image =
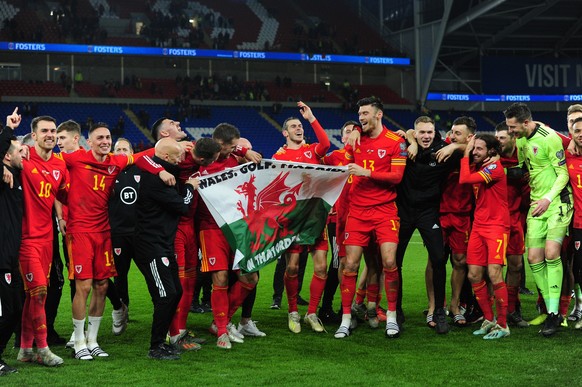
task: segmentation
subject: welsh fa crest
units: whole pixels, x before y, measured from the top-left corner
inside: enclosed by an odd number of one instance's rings
[[[384,149],[378,149],[378,154],[379,158],[384,158],[386,155],[386,150]]]
[[[163,264],[167,267],[169,266],[169,262],[170,263],[168,258],[166,257],[162,257],[161,260]]]
[[[575,241],[574,244],[575,249],[578,250],[579,250],[581,242],[579,241]]]
[[[108,169],[108,173],[111,174],[116,170],[116,166],[109,166]]]
[[[7,284],[11,284],[12,277],[11,273],[5,273],[5,280]]]
[[[216,258],[215,257],[211,257],[210,259],[209,257],[209,261],[210,265],[213,265],[211,266],[215,265],[216,261]]]
[[[32,282],[33,280],[33,273],[28,273],[25,275],[25,279],[26,278],[28,282]]]
[[[80,274],[82,271],[82,265],[75,265],[75,269],[76,273]]]
[[[53,176],[56,181],[58,181],[60,177],[60,171],[58,170],[53,170],[52,173]]]
[[[114,248],[114,252],[118,257],[121,254],[122,250],[121,248]]]
[[[311,159],[312,157],[312,153],[311,151],[308,151],[304,152],[304,154],[307,158]]]

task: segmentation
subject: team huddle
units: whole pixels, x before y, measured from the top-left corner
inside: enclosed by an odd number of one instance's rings
[[[509,324],[528,326],[521,316],[519,296],[525,250],[539,294],[540,316],[530,323],[543,324],[540,334],[551,337],[568,318],[582,328],[581,255],[582,215],[582,105],[572,105],[568,111],[569,138],[534,120],[528,106],[517,102],[504,111],[505,121],[497,125],[495,135],[478,133],[474,119],[464,116],[455,119],[446,138],[442,139],[432,118],[423,115],[414,121],[414,129],[394,132],[383,126],[383,105],[372,96],[358,101],[358,121],[347,121],[342,128],[343,148],[329,153],[330,139],[308,105],[298,101],[299,114],[312,126],[318,142],[306,145],[302,120],[291,116],[281,126],[286,142],[272,158],[285,161],[347,166],[350,176],[330,215],[330,224],[312,246],[293,245],[286,251],[283,281],[288,301],[288,327],[293,334],[302,331],[298,308],[300,255],[308,250],[313,258],[313,273],[305,322],[314,332],[325,332],[322,320],[340,323],[333,337],[341,340],[351,335],[360,319],[376,329],[384,321],[386,337],[399,338],[405,320],[402,295],[402,270],[406,249],[415,230],[419,231],[427,251],[426,283],[428,298],[425,323],[441,335],[450,331],[447,314],[457,327],[482,322],[474,334],[490,340],[510,336]],[[50,351],[47,339],[55,317],[44,308],[61,261],[54,259],[56,229],[62,233],[71,288],[73,333],[67,345],[80,362],[110,356],[98,343],[98,335],[107,297],[113,302],[113,334],[121,334],[127,325],[129,300],[127,277],[132,258],[144,277],[154,306],[149,355],[150,359],[178,360],[182,351],[199,350],[204,342],[186,327],[198,272],[209,273],[212,282],[210,331],[216,335],[218,348],[230,349],[233,343],[244,343],[244,336],[264,336],[251,317],[259,274],[233,270],[234,252],[196,190],[199,176],[221,172],[245,162],[260,162],[261,156],[231,123],[217,125],[211,137],[189,142],[177,121],[161,117],[151,128],[156,147],[134,154],[129,141],[120,137],[113,148],[108,125],[99,122],[89,129],[88,150],[80,148],[81,127],[71,119],[58,125],[52,116],[37,116],[31,123],[32,144],[26,146],[13,135],[21,120],[16,108],[0,134],[0,156],[3,160],[3,180],[0,184],[1,231],[6,237],[0,249],[0,357],[15,330],[19,349],[17,360],[58,367],[64,360]],[[330,320],[331,301],[339,284],[342,313]],[[446,296],[448,256],[452,263],[450,302]],[[238,328],[230,319],[242,305],[243,313]],[[576,293],[576,306],[567,317],[572,290]],[[16,371],[0,360],[0,375]],[[328,250],[331,243],[335,258],[328,268]],[[383,291],[387,301],[387,310],[379,307]],[[363,256],[366,268],[359,268]]]

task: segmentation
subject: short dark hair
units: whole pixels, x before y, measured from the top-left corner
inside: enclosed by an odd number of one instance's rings
[[[287,130],[288,122],[292,120],[297,120],[302,121],[299,118],[291,116],[292,117],[289,117],[284,121],[282,126],[282,130]]]
[[[57,126],[57,133],[64,131],[71,133],[71,132],[76,134],[81,135],[81,128],[80,126],[76,121],[72,120],[68,120],[63,122]]]
[[[494,135],[485,133],[480,133],[475,135],[475,140],[480,139],[485,142],[488,152],[489,156],[493,156],[500,155],[501,153],[501,145],[499,141]]]
[[[471,134],[475,133],[477,129],[476,121],[471,117],[467,116],[461,116],[457,118],[453,121],[453,125],[465,125],[468,129]]]
[[[366,106],[370,105],[381,111],[383,111],[383,105],[380,99],[376,97],[372,96],[370,97],[362,98],[357,102],[357,106],[359,107]]]
[[[110,129],[108,124],[103,122],[98,122],[96,123],[95,123],[90,127],[88,132],[89,134],[89,135],[95,130],[99,128],[105,128],[109,130]]]
[[[580,104],[575,104],[568,107],[567,114],[568,116],[574,113],[578,112],[582,113],[582,105]]]
[[[213,158],[215,154],[221,151],[221,145],[217,143],[214,139],[210,138],[202,138],[197,140],[195,144],[194,151],[195,155],[200,158],[209,159]]]
[[[359,123],[353,120],[348,120],[350,121],[345,122],[341,128],[340,132],[342,136],[343,136],[345,128],[350,125],[351,125],[355,126],[353,127],[361,125]]]
[[[572,123],[572,128],[574,125],[575,124],[582,121],[582,115],[581,117],[577,117]]]
[[[212,138],[215,140],[220,140],[225,143],[228,143],[240,138],[240,133],[238,129],[234,125],[227,123],[219,123],[215,128],[213,132]]]
[[[532,114],[530,110],[526,104],[521,102],[517,102],[512,104],[503,112],[506,119],[516,118],[517,122],[522,123],[528,120],[532,120]]]
[[[511,133],[510,134],[509,129],[505,121],[500,121],[502,122],[497,123],[495,127],[495,132],[504,131],[509,131],[507,132],[511,135],[513,135],[513,133]]]
[[[159,138],[160,127],[165,119],[166,120],[170,119],[166,117],[162,117],[157,120],[154,123],[151,128],[151,132],[152,136],[156,141],[160,139]]]
[[[34,118],[31,122],[31,130],[34,132],[36,132],[38,125],[39,122],[42,121],[46,121],[53,122],[56,126],[56,119],[52,117],[47,115],[42,115],[44,116],[38,116]]]

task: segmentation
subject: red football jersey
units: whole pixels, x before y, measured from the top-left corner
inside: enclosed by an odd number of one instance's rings
[[[522,205],[522,199],[524,190],[530,191],[529,185],[525,179],[513,179],[507,178],[508,202],[508,206],[512,223],[514,218],[519,220],[520,213],[520,209]],[[517,153],[517,149],[516,149],[511,157],[501,157],[500,161],[503,167],[507,169],[518,166],[519,165]]]
[[[501,226],[509,229],[510,224],[507,197],[507,183],[504,169],[499,161],[477,169],[474,165],[470,167],[468,157],[461,158],[461,169],[459,179],[459,183],[472,187],[476,201],[474,216],[473,227],[478,227],[483,228],[492,226],[497,227]]]
[[[61,200],[60,194],[66,192],[67,184],[66,178],[67,172],[65,163],[54,155],[47,161],[43,160],[37,153],[34,147],[29,148],[30,156],[28,160],[23,159],[23,169],[21,174],[24,206],[22,228],[22,239],[37,238],[41,238],[45,240],[53,240],[53,226],[52,211],[55,200],[59,193],[59,200]]]
[[[219,228],[203,200],[198,200],[198,204],[196,218],[198,230],[217,229]],[[217,160],[211,164],[205,167],[201,166],[199,170],[200,174],[203,176],[219,172],[239,165],[238,161],[235,155],[231,154],[226,158]]]
[[[116,177],[125,167],[133,163],[133,156],[109,154],[103,162],[97,161],[90,150],[82,149],[71,153],[61,153],[60,156],[65,162],[69,171],[70,181],[69,198],[68,202],[69,218],[66,231],[73,233],[82,232],[102,232],[110,230],[108,211],[108,204]]]
[[[455,170],[449,174],[444,182],[440,205],[440,213],[456,213],[460,214],[464,213],[466,214],[470,213],[473,207],[472,193],[472,189],[470,185],[459,184],[459,170]]]
[[[566,160],[573,196],[574,204],[573,227],[582,229],[582,156],[577,156],[570,154],[570,152],[566,151]]]
[[[332,152],[323,157],[322,163],[326,165],[344,166],[354,161],[353,160],[349,152],[344,148]],[[353,180],[353,176],[350,175],[347,180],[338,199],[335,204],[334,207],[336,213],[342,209],[347,209],[349,204],[349,193]]]
[[[361,208],[368,208],[392,202],[396,199],[396,186],[402,179],[406,163],[407,153],[405,141],[394,133],[384,128],[380,134],[375,138],[363,135],[360,140],[360,144],[353,148],[346,146],[347,151],[355,164],[371,171],[371,177],[353,176],[353,181],[350,191],[350,206]]]
[[[305,163],[316,164],[320,164],[320,158],[316,152],[316,147],[320,144],[316,143],[311,144],[306,144],[302,145],[299,149],[289,149],[286,145],[280,150],[273,155],[273,159],[285,161],[289,161]]]

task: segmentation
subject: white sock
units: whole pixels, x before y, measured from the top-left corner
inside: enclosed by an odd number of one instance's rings
[[[170,342],[171,344],[175,344],[181,336],[181,332],[180,334],[172,336],[170,336]]]
[[[368,302],[367,305],[367,309],[369,309],[367,310],[376,309],[376,302]]]
[[[85,319],[79,320],[73,318],[73,322],[74,330],[73,335],[74,341],[74,345],[75,353],[82,349],[86,348],[85,327]]]
[[[351,314],[342,314],[342,320],[341,325],[349,328],[351,324],[351,318],[352,320]]]
[[[386,312],[387,318],[387,322],[394,322],[394,324],[397,320],[397,315],[396,311],[388,311]]]
[[[93,316],[88,316],[87,343],[87,347],[91,350],[98,346],[97,341],[97,337],[101,322],[102,318],[100,315],[99,317]]]

